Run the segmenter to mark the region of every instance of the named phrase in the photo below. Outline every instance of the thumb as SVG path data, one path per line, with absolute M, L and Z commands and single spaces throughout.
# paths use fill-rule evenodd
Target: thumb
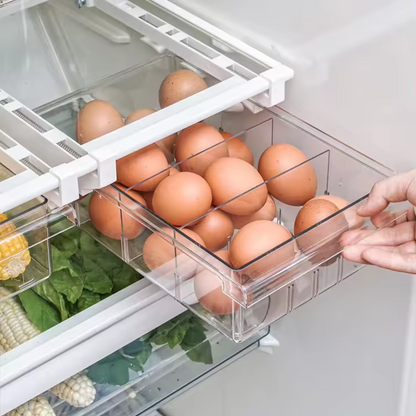
M 379 248 L 370 248 L 363 251 L 361 255 L 362 259 L 367 262 L 375 266 L 386 269 L 405 273 L 416 274 L 416 254 L 414 253 L 409 254 L 392 251 Z

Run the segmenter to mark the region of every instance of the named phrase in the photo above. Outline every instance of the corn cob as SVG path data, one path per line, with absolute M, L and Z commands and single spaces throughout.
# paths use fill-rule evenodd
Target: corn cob
M 6 280 L 18 277 L 18 276 L 24 272 L 31 259 L 28 247 L 28 243 L 24 235 L 14 231 L 16 228 L 12 222 L 7 222 L 0 225 L 0 280 Z M 7 216 L 0 212 L 0 224 L 7 220 Z
M 0 345 L 6 352 L 22 344 L 38 335 L 40 332 L 31 322 L 27 317 L 25 312 L 19 303 L 14 299 L 10 299 L 5 301 L 0 302 Z M 0 287 L 0 298 L 5 297 L 10 295 L 7 289 Z
M 13 410 L 5 414 L 4 416 L 56 416 L 52 408 L 47 400 L 44 396 L 40 395 L 25 403 Z M 0 356 L 6 352 L 1 345 L 0 348 Z
M 65 397 L 65 401 L 69 403 L 73 406 L 83 408 L 88 406 L 94 402 L 96 392 L 91 380 L 83 373 L 79 373 L 62 382 L 56 386 L 50 389 L 51 393 L 62 399 Z
M 23 404 L 15 409 L 5 414 L 4 416 L 56 416 L 46 397 L 40 395 Z
M 25 311 L 16 299 L 12 298 L 0 303 L 0 347 L 6 352 L 18 346 L 40 334 L 40 332 L 27 317 Z M 96 391 L 90 379 L 83 373 L 78 373 L 54 387 L 50 391 L 62 400 L 75 407 L 85 407 L 91 404 L 95 399 Z M 0 286 L 0 296 L 8 297 L 11 293 L 6 289 Z

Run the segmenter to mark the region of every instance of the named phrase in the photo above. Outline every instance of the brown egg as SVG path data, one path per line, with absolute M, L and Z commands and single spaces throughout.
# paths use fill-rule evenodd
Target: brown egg
M 164 80 L 159 91 L 159 102 L 162 109 L 177 102 L 187 98 L 197 93 L 206 89 L 207 85 L 202 77 L 201 77 L 194 72 L 189 70 L 178 70 L 167 76 Z
M 169 163 L 173 161 L 174 145 L 176 141 L 177 135 L 176 133 L 173 134 L 165 138 L 160 140 L 155 143 L 164 153 Z M 125 122 L 126 125 L 143 118 L 151 114 L 155 113 L 155 110 L 151 109 L 143 108 L 144 109 L 139 109 L 130 114 L 126 119 Z
M 230 158 L 222 158 L 217 160 L 210 165 L 206 171 L 204 176 L 212 190 L 213 200 L 213 204 L 219 206 L 227 202 L 227 204 L 221 207 L 222 210 L 230 214 L 239 215 L 250 215 L 256 212 L 265 204 L 268 195 L 267 191 L 267 187 L 263 185 L 243 195 L 240 195 L 263 183 L 262 178 L 255 168 L 248 163 L 240 159 Z M 236 200 L 229 202 L 228 201 L 238 196 Z
M 152 204 L 153 196 L 153 192 L 141 192 L 142 197 L 143 197 L 146 202 L 147 208 L 153 211 L 153 202 Z
M 276 144 L 265 150 L 259 161 L 258 170 L 265 181 L 283 173 L 284 174 L 273 180 L 268 182 L 267 186 L 270 194 L 283 203 L 294 206 L 299 206 L 303 205 L 309 200 L 316 196 L 317 188 L 317 176 L 312 163 L 308 162 L 288 172 L 285 172 L 306 161 L 307 157 L 297 148 L 288 144 Z
M 234 228 L 233 223 L 229 215 L 222 211 L 217 209 L 217 210 L 211 212 L 204 217 L 198 224 L 191 227 L 191 229 L 201 237 L 205 243 L 208 250 L 217 251 L 227 246 L 228 238 L 233 236 Z M 211 207 L 212 210 L 215 207 Z
M 201 176 L 188 172 L 181 172 L 164 179 L 156 189 L 153 196 L 153 204 L 154 212 L 166 221 L 176 226 L 182 226 L 191 222 L 206 213 L 207 213 L 212 203 L 212 197 L 211 190 L 207 182 Z
M 297 238 L 298 245 L 304 251 L 314 250 L 312 262 L 318 262 L 330 257 L 340 251 L 340 246 L 338 240 L 342 233 L 348 229 L 348 222 L 343 214 L 339 214 L 324 222 L 323 221 L 339 211 L 338 207 L 328 200 L 315 198 L 309 201 L 305 204 L 299 212 L 296 218 L 294 228 L 294 232 L 296 236 L 304 232 L 306 232 Z
M 230 260 L 232 265 L 236 268 L 244 267 L 245 265 L 288 240 L 292 238 L 291 233 L 283 226 L 267 220 L 259 220 L 250 223 L 243 227 L 236 235 L 232 241 L 230 247 Z M 268 272 L 281 266 L 294 259 L 296 251 L 296 243 L 292 240 L 285 245 L 274 251 L 263 258 L 246 267 L 240 272 L 242 276 L 248 277 L 253 280 L 259 279 Z
M 239 138 L 235 137 L 231 139 L 230 138 L 234 135 L 223 131 L 219 131 L 225 140 L 229 139 L 226 143 L 228 151 L 230 157 L 238 158 L 244 160 L 254 166 L 254 158 L 250 148 Z
M 76 134 L 77 140 L 80 144 L 84 144 L 124 126 L 124 122 L 122 117 L 118 111 L 110 104 L 104 101 L 99 100 L 95 100 L 86 104 L 83 109 L 79 113 L 76 128 Z
M 178 137 L 175 149 L 175 155 L 176 161 L 179 165 L 181 171 L 189 171 L 203 176 L 207 168 L 216 160 L 222 157 L 228 157 L 228 152 L 227 147 L 220 133 L 212 126 L 202 123 L 198 123 L 183 130 Z
M 138 220 L 133 218 L 128 214 L 120 209 L 120 203 L 127 207 L 131 211 L 140 213 L 142 210 L 138 204 L 139 203 L 146 207 L 146 202 L 139 193 L 132 190 L 126 192 L 126 188 L 119 184 L 115 184 L 121 189 L 134 199 L 134 201 L 123 195 L 111 186 L 103 188 L 105 194 L 101 195 L 95 191 L 90 199 L 89 210 L 90 219 L 92 223 L 99 232 L 105 236 L 113 239 L 120 240 L 122 235 L 122 229 L 125 238 L 129 239 L 133 239 L 137 237 L 143 232 L 145 228 Z
M 170 176 L 174 175 L 181 172 L 180 171 L 180 170 L 174 167 L 172 167 L 171 169 L 170 167 L 169 174 Z
M 345 211 L 343 213 L 345 217 L 348 222 L 350 229 L 354 229 L 362 227 L 365 222 L 365 218 L 361 217 L 356 214 L 356 207 L 354 206 L 349 208 Z M 322 195 L 324 196 L 319 196 L 314 199 L 324 199 L 329 201 L 336 205 L 339 210 L 340 210 L 351 204 L 343 198 L 337 196 L 331 195 Z
M 186 255 L 177 247 L 176 247 L 158 233 L 152 233 L 146 240 L 143 246 L 143 259 L 148 268 L 153 271 L 158 269 L 161 271 L 165 269 L 171 270 L 173 279 L 176 267 L 176 272 L 180 274 L 180 278 L 185 280 L 193 277 L 198 267 L 198 263 L 191 259 Z M 194 242 L 205 248 L 205 245 L 201 238 L 193 231 L 185 228 L 180 230 L 186 235 L 194 241 L 191 241 L 184 237 L 175 230 L 168 228 L 162 228 L 161 231 L 173 238 L 178 242 L 182 244 L 186 247 L 191 247 Z M 171 262 L 175 257 L 176 254 L 176 262 Z
M 266 201 L 266 202 L 262 208 L 258 211 L 250 215 L 231 215 L 231 218 L 236 229 L 240 229 L 249 223 L 254 221 L 261 220 L 267 220 L 272 221 L 276 216 L 277 210 L 275 202 L 273 198 L 269 194 Z
M 154 144 L 152 144 L 117 161 L 117 180 L 126 186 L 131 187 L 139 191 L 149 192 L 154 191 L 158 184 L 169 175 L 169 165 L 163 152 Z
M 195 294 L 198 299 L 201 306 L 210 312 L 219 315 L 227 315 L 237 311 L 240 305 L 232 300 L 230 297 L 223 293 L 222 288 L 222 282 L 218 276 L 203 267 L 199 267 L 194 280 L 194 288 Z M 228 250 L 215 252 L 215 255 L 223 260 L 227 263 L 230 263 L 229 254 Z

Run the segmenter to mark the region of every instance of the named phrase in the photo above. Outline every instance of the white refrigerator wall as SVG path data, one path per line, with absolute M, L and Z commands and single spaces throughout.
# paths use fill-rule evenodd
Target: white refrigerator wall
M 327 0 L 272 0 L 243 1 L 239 0 L 175 0 L 175 2 L 295 69 L 295 78 L 287 84 L 287 97 L 282 107 L 307 122 L 394 169 L 405 170 L 416 166 L 416 140 L 416 102 L 415 98 L 416 88 L 416 39 L 415 35 L 416 3 L 412 0 L 353 0 L 346 2 Z
M 296 77 L 288 83 L 287 97 L 282 107 L 310 124 L 397 171 L 409 170 L 416 167 L 416 54 L 415 19 L 416 3 L 412 0 L 354 0 L 347 2 L 328 0 L 303 1 L 265 0 L 248 1 L 234 0 L 174 0 L 180 5 L 292 67 Z M 271 331 L 283 344 L 271 357 L 256 351 L 164 408 L 168 416 L 189 416 L 196 407 L 200 416 L 247 416 L 255 414 L 291 416 L 319 416 L 323 414 L 367 416 L 411 416 L 415 411 L 414 394 L 406 394 L 415 388 L 413 358 L 414 325 L 412 304 L 414 285 L 412 277 L 367 268 L 276 324 Z
M 414 416 L 409 407 L 400 414 L 402 403 L 403 351 L 407 328 L 406 318 L 409 312 L 410 280 L 395 274 L 370 268 L 351 277 L 273 325 L 272 334 L 281 342 L 271 355 L 259 350 L 249 354 L 170 403 L 161 410 L 165 416 L 258 416 Z

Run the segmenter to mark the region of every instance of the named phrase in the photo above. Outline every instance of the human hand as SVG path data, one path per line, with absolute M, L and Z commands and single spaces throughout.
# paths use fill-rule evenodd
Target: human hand
M 416 274 L 416 169 L 407 173 L 398 175 L 378 182 L 372 189 L 368 199 L 357 209 L 357 214 L 363 217 L 370 217 L 373 224 L 377 227 L 383 225 L 391 214 L 382 211 L 392 202 L 400 202 L 409 201 L 412 205 L 407 212 L 407 216 L 400 217 L 389 226 L 378 231 L 366 230 L 349 231 L 344 234 L 341 243 L 345 248 L 342 256 L 350 261 L 377 266 L 383 268 L 400 272 Z M 354 244 L 355 240 L 359 242 Z

